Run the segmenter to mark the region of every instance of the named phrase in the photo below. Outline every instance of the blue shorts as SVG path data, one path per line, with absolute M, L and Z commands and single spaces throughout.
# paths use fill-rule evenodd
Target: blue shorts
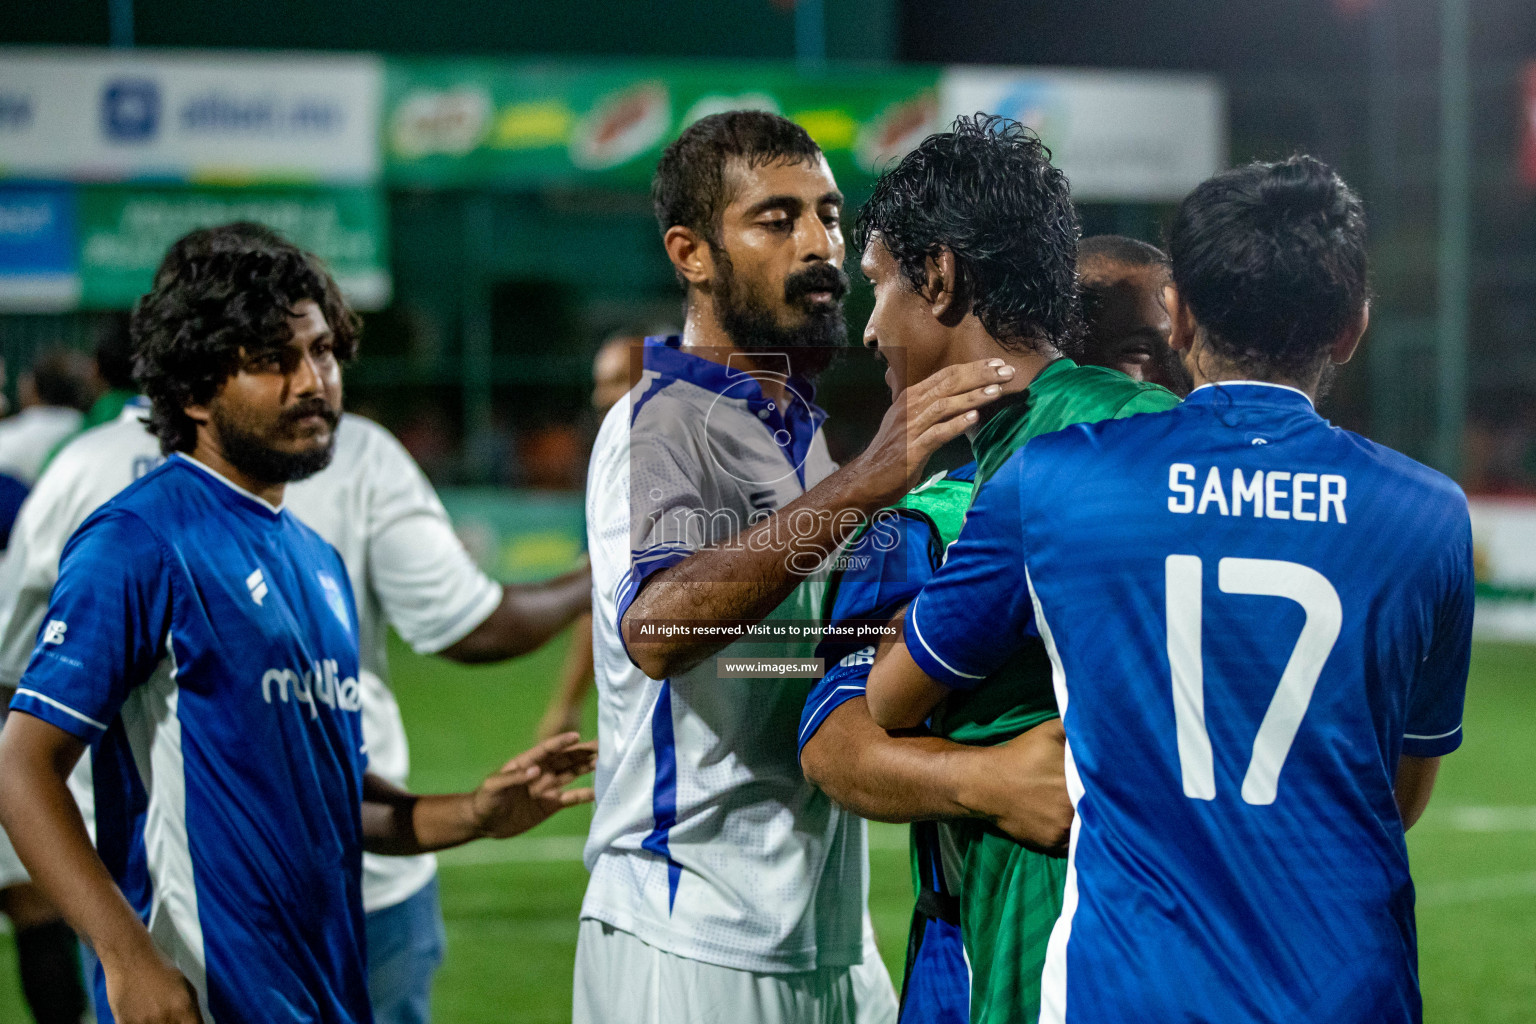
M 426 1024 L 430 1021 L 431 991 L 434 976 L 444 957 L 445 935 L 439 900 L 438 882 L 435 876 L 425 887 L 400 903 L 366 915 L 369 986 L 375 1024 Z

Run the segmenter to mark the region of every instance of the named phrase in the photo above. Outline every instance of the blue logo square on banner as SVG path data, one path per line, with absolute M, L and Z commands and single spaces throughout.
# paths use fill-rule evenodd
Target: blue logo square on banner
M 102 130 L 107 139 L 117 142 L 130 143 L 146 142 L 157 134 L 161 115 L 161 100 L 159 88 L 155 82 L 147 79 L 120 79 L 108 83 L 102 95 Z

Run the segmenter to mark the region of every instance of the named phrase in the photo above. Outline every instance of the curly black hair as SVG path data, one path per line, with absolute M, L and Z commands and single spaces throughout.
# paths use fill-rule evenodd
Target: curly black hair
M 958 118 L 949 132 L 930 135 L 879 180 L 869 201 L 860 209 L 853 237 L 860 252 L 877 235 L 915 288 L 922 289 L 927 281 L 926 261 L 946 249 L 953 253 L 963 291 L 988 334 L 1005 345 L 1032 348 L 1043 342 L 1062 348 L 1070 347 L 1081 333 L 1082 324 L 1075 266 L 1080 227 L 1066 176 L 1051 164 L 1051 152 L 1029 128 L 1004 117 L 980 113 Z
M 1315 371 L 1325 352 L 1356 319 L 1369 297 L 1365 211 L 1361 199 L 1330 166 L 1310 156 L 1299 155 L 1280 162 L 1251 164 L 1216 175 L 1200 185 L 1181 203 L 1168 237 L 1173 278 L 1182 302 L 1187 303 L 1213 352 L 1256 376 L 1301 379 Z
M 299 302 L 308 299 L 317 303 L 334 335 L 334 352 L 344 362 L 356 355 L 360 323 L 321 261 L 265 226 L 245 221 L 192 231 L 172 244 L 157 270 L 151 291 L 137 302 L 130 325 L 134 359 L 133 378 L 152 402 L 149 425 L 166 453 L 191 450 L 196 444 L 196 424 L 183 411 L 188 404 L 206 404 L 239 368 L 242 358 L 284 347 L 292 337 L 288 319 Z
M 723 212 L 732 199 L 726 168 L 732 160 L 749 169 L 780 162 L 795 164 L 814 162 L 822 156 L 821 149 L 800 125 L 774 113 L 752 110 L 738 110 L 705 116 L 692 124 L 661 154 L 652 183 L 652 202 L 659 229 L 663 235 L 673 226 L 686 226 L 717 248 Z

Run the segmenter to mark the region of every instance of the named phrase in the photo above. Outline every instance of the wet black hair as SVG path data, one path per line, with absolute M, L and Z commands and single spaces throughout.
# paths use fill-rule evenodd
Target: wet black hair
M 980 113 L 955 120 L 951 131 L 929 136 L 879 180 L 871 197 L 859 213 L 853 240 L 861 252 L 877 235 L 915 288 L 926 287 L 928 259 L 947 249 L 954 254 L 960 286 L 988 333 L 1003 344 L 1032 346 L 1039 341 L 1069 348 L 1082 330 L 1076 275 L 1079 220 L 1065 175 L 1051 164 L 1051 152 L 1030 129 L 1010 119 Z
M 653 177 L 651 195 L 659 230 L 664 235 L 672 226 L 686 226 L 717 248 L 724 211 L 733 199 L 727 168 L 733 161 L 749 169 L 781 162 L 794 164 L 818 161 L 823 151 L 800 125 L 776 114 L 762 111 L 746 110 L 711 114 L 693 123 L 663 152 Z
M 1330 166 L 1310 156 L 1299 155 L 1276 163 L 1254 163 L 1219 174 L 1202 183 L 1181 203 L 1171 229 L 1169 246 L 1175 286 L 1216 354 L 1255 376 L 1300 379 L 1314 372 L 1330 346 L 1350 327 L 1368 299 L 1366 220 L 1362 201 Z
M 172 244 L 155 275 L 152 290 L 138 301 L 131 319 L 135 380 L 152 402 L 149 425 L 165 452 L 192 450 L 196 441 L 196 423 L 183 411 L 187 405 L 208 403 L 246 357 L 286 346 L 292 335 L 288 319 L 299 302 L 308 299 L 317 303 L 334 335 L 334 353 L 342 362 L 355 357 L 360 324 L 331 276 L 317 258 L 260 224 L 238 222 L 191 232 Z

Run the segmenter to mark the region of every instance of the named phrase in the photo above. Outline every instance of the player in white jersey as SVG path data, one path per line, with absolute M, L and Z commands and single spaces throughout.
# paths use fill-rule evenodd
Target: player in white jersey
M 456 537 L 441 502 L 407 452 L 385 429 L 364 418 L 346 414 L 338 428 L 334 457 L 325 470 L 287 487 L 285 506 L 339 550 L 348 570 L 358 607 L 363 720 L 371 773 L 404 788 L 409 771 L 409 751 L 401 715 L 388 685 L 387 630 L 390 625 L 418 652 L 465 662 L 498 660 L 530 651 L 558 632 L 587 604 L 586 573 L 574 573 L 542 585 L 501 586 L 479 571 Z M 145 429 L 147 402 L 135 401 L 117 419 L 76 438 L 51 463 L 18 517 L 12 544 L 0 569 L 0 689 L 13 688 L 26 667 L 54 584 L 64 543 L 90 512 L 163 461 L 157 439 Z M 367 917 L 370 994 L 378 1024 L 412 1024 L 428 1019 L 431 979 L 442 957 L 443 939 L 434 856 L 394 857 L 364 854 L 363 899 Z M 94 799 L 88 760 L 83 759 L 70 784 L 89 827 Z M 211 235 L 196 231 L 174 247 L 166 263 L 172 267 Z M 19 863 L 0 832 L 0 864 Z
M 732 111 L 697 121 L 663 154 L 652 192 L 668 255 L 687 291 L 687 319 L 681 337 L 647 339 L 641 382 L 606 417 L 593 453 L 587 498 L 600 740 L 598 799 L 585 856 L 592 878 L 583 904 L 575 977 L 576 1022 L 893 1022 L 897 1003 L 867 923 L 865 826 L 806 782 L 797 763 L 797 727 L 809 680 L 719 677 L 712 655 L 811 655 L 814 641 L 726 645 L 749 623 L 817 618 L 809 589 L 785 599 L 871 513 L 914 485 L 932 451 L 961 432 L 1011 375 L 984 361 L 950 369 L 905 393 L 868 450 L 839 471 L 827 453 L 810 379 L 846 341 L 841 197 L 820 150 L 799 126 L 774 114 Z M 647 628 L 678 619 L 713 620 L 725 629 L 709 636 L 655 634 Z

